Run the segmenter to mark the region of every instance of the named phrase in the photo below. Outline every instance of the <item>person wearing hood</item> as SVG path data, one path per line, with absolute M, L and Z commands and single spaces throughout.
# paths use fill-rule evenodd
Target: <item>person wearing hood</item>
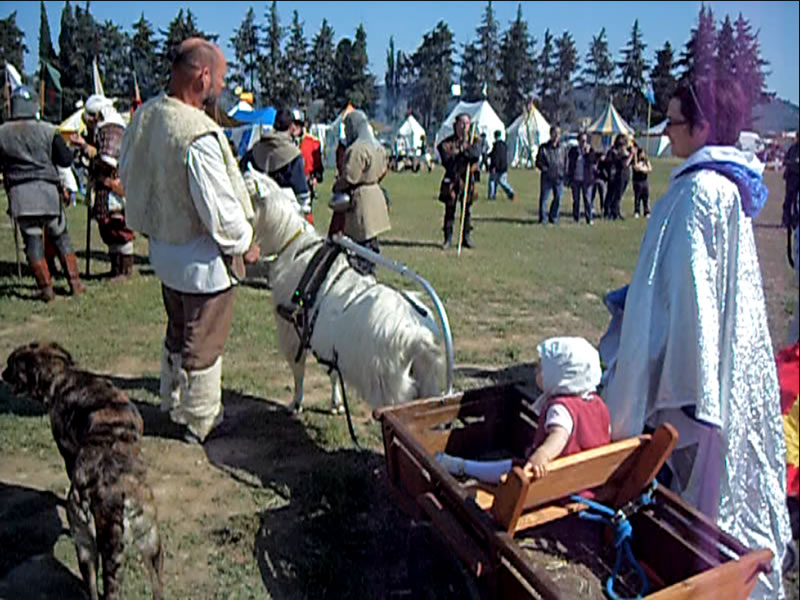
M 79 148 L 81 152 L 89 161 L 89 178 L 94 190 L 94 202 L 91 209 L 103 241 L 107 245 L 111 266 L 109 276 L 113 282 L 123 281 L 132 277 L 134 258 L 133 254 L 135 233 L 127 227 L 125 216 L 125 197 L 118 171 L 118 166 L 121 144 L 126 125 L 110 99 L 98 94 L 94 94 L 88 98 L 84 106 L 83 119 L 87 127 L 87 140 L 76 134 L 70 137 L 71 143 Z
M 609 411 L 596 391 L 601 379 L 601 368 L 599 353 L 586 339 L 578 337 L 555 337 L 543 341 L 537 348 L 540 359 L 535 381 L 542 392 L 534 405 L 534 411 L 539 414 L 538 425 L 531 443 L 526 449 L 524 467 L 526 474 L 534 480 L 544 477 L 547 473 L 549 463 L 559 457 L 574 454 L 610 443 Z M 511 470 L 514 459 L 490 461 L 468 460 L 440 452 L 434 457 L 444 468 L 454 475 L 472 477 L 491 484 L 497 484 L 503 475 Z
M 55 297 L 50 270 L 45 257 L 44 235 L 54 245 L 68 279 L 71 293 L 76 296 L 85 290 L 80 280 L 76 258 L 67 229 L 67 223 L 58 186 L 60 181 L 57 167 L 69 167 L 72 162 L 72 154 L 55 126 L 37 119 L 37 102 L 27 88 L 20 86 L 10 96 L 11 119 L 0 126 L 0 169 L 2 169 L 4 186 L 9 200 L 9 212 L 19 225 L 24 242 L 26 256 L 39 290 L 39 299 L 49 303 Z
M 387 172 L 388 168 L 384 149 L 375 138 L 365 112 L 355 109 L 344 118 L 345 142 L 345 150 L 341 169 L 333 186 L 333 194 L 347 194 L 350 198 L 349 205 L 345 207 L 342 229 L 343 233 L 361 245 L 377 253 L 380 251 L 378 236 L 391 228 L 386 200 L 385 196 L 379 184 Z M 365 274 L 374 274 L 374 264 L 359 257 L 352 257 L 351 262 L 355 269 Z
M 311 195 L 305 173 L 305 164 L 302 154 L 295 144 L 292 137 L 294 117 L 289 109 L 280 109 L 276 115 L 272 130 L 263 135 L 259 141 L 247 152 L 241 160 L 242 172 L 246 171 L 248 164 L 271 177 L 282 188 L 291 194 L 299 204 L 300 211 L 310 223 L 313 219 L 311 215 Z
M 734 148 L 744 119 L 744 96 L 737 81 L 720 77 L 680 83 L 669 102 L 666 128 L 675 155 L 686 160 L 671 173 L 667 192 L 653 207 L 624 303 L 620 335 L 613 370 L 608 374 L 604 397 L 610 411 L 613 439 L 627 438 L 669 421 L 681 435 L 669 462 L 669 486 L 750 549 L 769 548 L 775 558 L 771 575 L 761 574 L 751 598 L 783 598 L 782 562 L 791 538 L 786 502 L 785 445 L 781 420 L 779 388 L 767 319 L 762 281 L 751 220 L 765 203 L 768 192 L 762 181 L 763 166 L 755 156 Z

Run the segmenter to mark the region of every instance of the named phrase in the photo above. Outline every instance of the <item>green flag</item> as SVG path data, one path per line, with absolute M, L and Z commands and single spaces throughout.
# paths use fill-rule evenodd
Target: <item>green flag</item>
M 43 105 L 42 118 L 52 122 L 60 122 L 62 115 L 61 105 L 62 101 L 62 93 L 61 76 L 58 70 L 53 67 L 49 62 L 45 61 L 42 64 L 42 69 L 41 76 L 43 84 Z

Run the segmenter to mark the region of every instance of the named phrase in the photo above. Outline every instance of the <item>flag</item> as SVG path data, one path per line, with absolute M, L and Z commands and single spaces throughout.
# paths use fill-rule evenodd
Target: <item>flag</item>
M 133 73 L 134 81 L 134 96 L 131 109 L 132 112 L 142 104 L 141 94 L 139 89 L 138 80 L 136 72 L 134 67 Z
M 481 90 L 482 97 L 486 98 L 488 95 L 488 85 L 485 81 L 484 83 Z
M 16 89 L 22 85 L 22 81 L 19 73 L 13 65 L 9 63 L 6 63 L 6 80 L 12 94 Z
M 42 117 L 46 120 L 60 122 L 62 116 L 61 111 L 62 89 L 60 72 L 47 61 L 43 61 L 40 77 L 41 77 L 42 96 L 41 100 L 42 106 Z
M 649 105 L 654 105 L 656 101 L 655 98 L 655 94 L 651 81 L 643 91 L 643 94 Z
M 98 95 L 105 96 L 97 62 L 96 57 L 94 57 L 92 64 L 93 86 L 93 93 Z

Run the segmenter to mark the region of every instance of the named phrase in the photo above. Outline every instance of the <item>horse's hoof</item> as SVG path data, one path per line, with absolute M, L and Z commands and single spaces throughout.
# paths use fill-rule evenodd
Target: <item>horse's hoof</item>
M 335 415 L 339 415 L 344 414 L 344 407 L 341 405 L 337 406 L 335 406 L 331 408 L 331 414 Z

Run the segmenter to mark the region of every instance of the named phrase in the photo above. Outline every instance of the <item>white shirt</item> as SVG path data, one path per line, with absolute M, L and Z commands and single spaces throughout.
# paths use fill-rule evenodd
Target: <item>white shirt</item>
M 240 204 L 234 195 L 219 143 L 214 134 L 207 134 L 194 141 L 187 152 L 187 167 L 190 193 L 197 213 L 208 233 L 198 237 L 185 244 L 172 244 L 149 238 L 149 258 L 155 272 L 166 287 L 185 293 L 215 293 L 231 287 L 234 283 L 222 258 L 221 252 L 227 255 L 243 255 L 252 243 L 253 231 Z

